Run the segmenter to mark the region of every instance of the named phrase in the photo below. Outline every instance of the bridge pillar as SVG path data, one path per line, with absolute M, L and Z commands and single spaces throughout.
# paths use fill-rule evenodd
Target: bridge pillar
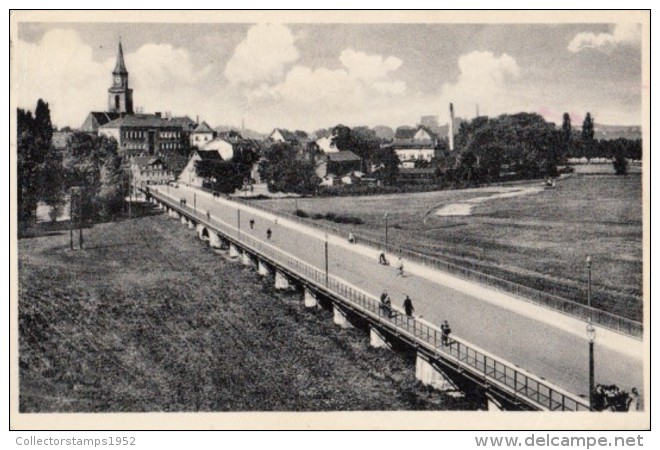
M 222 243 L 220 238 L 217 233 L 213 232 L 214 231 L 209 231 L 209 236 L 210 246 L 215 249 L 218 249 L 222 247 Z
M 276 269 L 275 274 L 275 289 L 282 290 L 290 289 L 291 285 L 289 281 L 289 280 L 284 273 Z
M 196 227 L 196 232 L 199 238 L 202 239 L 202 234 L 205 227 L 201 224 L 197 224 Z
M 188 219 L 188 228 L 190 229 L 194 229 L 196 228 L 196 224 L 195 223 L 192 219 Z
M 240 256 L 239 250 L 238 249 L 235 244 L 231 243 L 229 245 L 229 255 L 231 258 L 235 258 Z
M 486 392 L 487 410 L 490 411 L 504 411 L 505 409 L 503 405 L 498 401 L 490 394 Z
M 177 211 L 173 209 L 172 208 L 173 215 L 172 217 L 176 220 L 178 220 L 182 218 L 182 215 Z
M 259 275 L 263 276 L 267 276 L 266 277 L 271 275 L 271 271 L 267 264 L 262 260 L 258 260 L 258 271 Z
M 304 290 L 304 306 L 308 308 L 312 308 L 318 306 L 318 301 L 314 293 L 310 290 L 306 288 Z
M 457 390 L 456 386 L 449 380 L 444 372 L 425 355 L 418 353 L 416 360 L 416 371 L 415 375 L 417 380 L 421 381 L 424 385 L 429 385 L 437 389 L 442 391 Z
M 180 218 L 181 224 L 186 225 L 187 225 L 188 221 L 188 219 L 185 215 L 181 215 L 180 213 Z
M 348 319 L 346 312 L 342 310 L 336 305 L 333 304 L 333 322 L 340 327 L 345 329 L 352 328 L 352 326 Z
M 376 348 L 386 348 L 390 349 L 392 348 L 390 343 L 388 343 L 382 332 L 376 327 L 370 326 L 370 346 Z
M 254 266 L 254 262 L 251 256 L 248 252 L 244 250 L 241 257 L 242 264 L 247 267 L 251 267 Z

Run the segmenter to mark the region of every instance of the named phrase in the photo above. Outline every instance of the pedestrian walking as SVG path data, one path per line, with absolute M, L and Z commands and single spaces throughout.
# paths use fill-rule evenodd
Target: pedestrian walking
M 352 244 L 356 243 L 355 242 L 355 237 L 352 232 L 349 232 L 348 237 L 348 242 Z
M 414 311 L 414 307 L 412 303 L 412 301 L 408 295 L 406 293 L 406 296 L 403 303 L 403 307 L 407 316 L 412 317 Z
M 442 336 L 442 345 L 445 346 L 449 344 L 449 336 L 451 332 L 451 329 L 449 325 L 447 320 L 445 320 L 442 324 L 440 328 L 441 328 Z
M 250 229 L 254 229 L 255 220 L 254 219 L 250 219 L 249 223 L 250 227 Z
M 272 234 L 272 232 L 270 228 L 268 228 L 266 233 L 268 241 L 269 239 L 270 241 Z
M 380 307 L 388 318 L 392 316 L 391 301 L 391 300 L 387 291 L 388 290 L 384 290 L 380 298 L 381 303 Z
M 640 410 L 640 398 L 639 393 L 636 387 L 633 387 L 629 396 L 627 403 L 627 411 L 631 412 L 635 412 Z
M 403 276 L 404 270 L 404 265 L 401 257 L 399 257 L 397 261 L 397 275 Z

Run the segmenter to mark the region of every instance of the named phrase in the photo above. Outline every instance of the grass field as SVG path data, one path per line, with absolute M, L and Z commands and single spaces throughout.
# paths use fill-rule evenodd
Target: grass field
M 384 213 L 389 212 L 389 241 L 402 247 L 435 256 L 515 282 L 586 303 L 586 255 L 593 257 L 593 305 L 602 309 L 637 320 L 642 317 L 642 223 L 641 178 L 638 174 L 625 177 L 576 175 L 559 182 L 555 188 L 528 195 L 487 201 L 476 206 L 470 216 L 435 216 L 433 211 L 449 204 L 495 194 L 498 187 L 410 194 L 341 198 L 320 198 L 265 200 L 259 203 L 284 211 L 293 212 L 295 207 L 311 213 L 324 213 L 332 212 L 359 217 L 364 221 L 363 225 L 334 225 L 384 242 Z
M 419 385 L 414 376 L 414 364 L 406 354 L 369 348 L 367 335 L 359 330 L 342 330 L 333 325 L 330 311 L 305 309 L 299 293 L 281 294 L 255 273 L 212 252 L 187 229 L 162 214 L 100 225 L 85 231 L 86 250 L 69 251 L 67 232 L 19 240 L 19 339 L 20 411 L 26 412 L 197 411 L 472 410 L 476 403 L 439 393 Z

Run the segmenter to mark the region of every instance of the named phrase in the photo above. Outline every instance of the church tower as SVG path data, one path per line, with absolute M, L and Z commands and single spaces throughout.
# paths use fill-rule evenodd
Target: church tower
M 120 40 L 118 48 L 118 52 L 116 65 L 112 73 L 112 85 L 108 91 L 109 95 L 108 112 L 123 113 L 133 114 L 133 108 L 132 89 L 129 89 L 128 84 L 128 73 L 125 66 L 122 46 Z

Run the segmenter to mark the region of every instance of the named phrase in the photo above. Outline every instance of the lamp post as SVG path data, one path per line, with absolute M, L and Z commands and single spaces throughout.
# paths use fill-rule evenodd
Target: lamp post
M 592 260 L 591 256 L 587 255 L 586 261 L 588 280 L 587 300 L 588 312 L 588 321 L 586 330 L 589 348 L 589 404 L 591 409 L 593 409 L 594 403 L 594 352 L 595 330 L 592 324 L 591 293 L 591 282 Z
M 193 195 L 193 209 L 195 213 L 196 211 L 196 192 L 194 192 Z
M 589 312 L 589 319 L 591 319 L 591 283 L 592 263 L 592 259 L 590 255 L 588 255 L 586 259 L 587 270 L 588 276 L 588 289 L 587 296 Z
M 237 207 L 237 222 L 238 236 L 239 241 L 240 239 L 240 208 Z
M 387 212 L 384 214 L 385 226 L 385 249 L 387 252 L 388 248 L 388 218 L 389 212 Z
M 328 265 L 329 267 L 328 260 L 328 235 L 329 234 L 325 233 L 325 282 L 326 288 L 328 285 L 328 270 L 329 272 Z
M 593 410 L 594 402 L 594 394 L 595 390 L 594 381 L 594 374 L 595 370 L 594 363 L 594 353 L 595 329 L 592 324 L 590 318 L 586 329 L 589 346 L 589 404 L 591 409 Z

